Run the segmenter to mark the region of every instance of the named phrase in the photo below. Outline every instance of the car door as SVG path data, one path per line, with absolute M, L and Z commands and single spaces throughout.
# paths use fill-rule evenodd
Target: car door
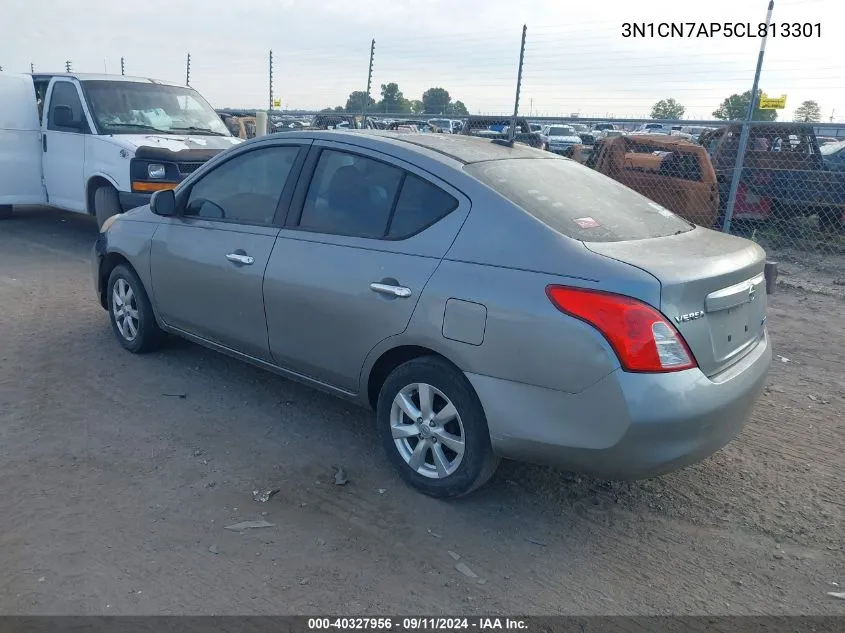
M 361 369 L 367 354 L 380 341 L 404 331 L 425 286 L 454 239 L 469 209 L 469 201 L 452 187 L 407 164 L 373 151 L 332 142 L 317 142 L 312 149 L 292 205 L 288 224 L 282 229 L 267 268 L 264 288 L 270 347 L 274 360 L 284 368 L 351 393 L 356 393 Z
M 262 145 L 239 152 L 201 176 L 180 199 L 182 209 L 176 217 L 164 219 L 153 237 L 151 248 L 151 270 L 153 297 L 158 314 L 168 326 L 261 360 L 270 359 L 262 288 L 264 272 L 287 208 L 289 198 L 304 157 L 304 145 L 293 143 Z
M 42 132 L 43 170 L 47 193 L 48 203 L 53 206 L 74 211 L 86 211 L 84 170 L 85 150 L 85 135 L 91 133 L 90 122 L 83 106 L 82 96 L 76 83 L 65 79 L 55 79 L 49 93 L 44 128 Z

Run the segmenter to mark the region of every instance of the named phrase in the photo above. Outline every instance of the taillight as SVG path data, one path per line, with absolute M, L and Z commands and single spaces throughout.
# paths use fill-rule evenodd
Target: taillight
M 631 372 L 672 372 L 697 367 L 696 361 L 682 337 L 672 325 L 659 311 L 644 303 L 631 297 L 600 291 L 562 286 L 551 285 L 546 288 L 547 295 L 556 308 L 568 315 L 584 321 L 597 329 L 607 340 L 616 353 L 623 368 Z

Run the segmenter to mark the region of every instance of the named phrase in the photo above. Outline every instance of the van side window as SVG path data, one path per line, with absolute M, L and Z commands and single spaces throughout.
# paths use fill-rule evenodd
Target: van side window
M 82 133 L 86 132 L 88 128 L 76 86 L 72 83 L 64 81 L 54 83 L 49 104 L 48 129 L 56 131 Z

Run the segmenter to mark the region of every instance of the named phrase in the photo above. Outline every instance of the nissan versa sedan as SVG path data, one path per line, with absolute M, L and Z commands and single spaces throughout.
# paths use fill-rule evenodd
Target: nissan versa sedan
M 411 486 L 437 498 L 466 494 L 489 480 L 501 457 L 549 463 L 607 478 L 644 478 L 671 471 L 713 453 L 740 432 L 762 388 L 772 357 L 767 333 L 763 251 L 755 243 L 693 225 L 620 184 L 573 161 L 522 145 L 467 136 L 361 131 L 303 131 L 252 139 L 214 158 L 172 190 L 156 192 L 149 205 L 109 219 L 94 246 L 93 271 L 99 301 L 108 312 L 116 339 L 130 353 L 150 352 L 171 333 L 374 409 L 379 437 L 389 459 Z

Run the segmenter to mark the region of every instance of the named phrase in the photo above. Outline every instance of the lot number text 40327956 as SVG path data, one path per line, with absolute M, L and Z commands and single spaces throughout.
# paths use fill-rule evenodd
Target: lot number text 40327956
M 821 23 L 811 23 L 789 22 L 777 23 L 723 22 L 623 22 L 622 27 L 622 37 L 627 38 L 711 38 L 719 37 L 736 38 L 778 37 L 783 38 L 809 38 L 821 36 Z

